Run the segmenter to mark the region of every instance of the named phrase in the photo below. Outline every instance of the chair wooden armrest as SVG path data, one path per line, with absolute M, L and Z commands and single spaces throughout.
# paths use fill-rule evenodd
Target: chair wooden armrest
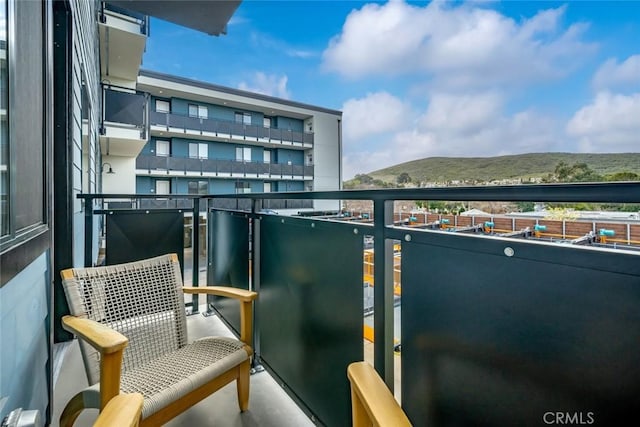
M 366 362 L 355 362 L 348 365 L 347 375 L 351 384 L 352 412 L 353 427 L 371 426 L 390 427 L 412 426 L 410 421 L 385 384 L 371 365 Z
M 84 340 L 100 352 L 101 356 L 100 363 L 100 407 L 102 410 L 112 398 L 119 394 L 120 390 L 120 379 L 121 367 L 124 349 L 128 345 L 128 340 L 125 336 L 101 323 L 88 319 L 68 315 L 62 317 L 62 325 L 64 329 L 75 334 L 80 338 Z
M 93 427 L 137 427 L 140 421 L 144 400 L 143 396 L 138 393 L 133 393 L 129 394 L 119 394 L 110 400 L 98 417 Z
M 256 292 L 231 287 L 219 286 L 204 286 L 200 287 L 182 287 L 184 294 L 202 294 L 213 295 L 232 298 L 240 301 L 241 305 L 241 332 L 240 340 L 248 344 L 253 347 L 251 344 L 253 327 L 252 310 L 252 304 L 258 295 Z

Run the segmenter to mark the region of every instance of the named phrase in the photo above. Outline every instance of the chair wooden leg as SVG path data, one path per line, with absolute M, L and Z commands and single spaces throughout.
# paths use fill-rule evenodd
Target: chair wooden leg
M 80 392 L 73 397 L 67 404 L 64 409 L 60 417 L 60 427 L 72 427 L 74 422 L 85 407 L 83 393 L 84 392 Z
M 250 378 L 250 364 L 249 360 L 247 360 L 240 365 L 239 366 L 239 375 L 237 379 L 237 391 L 239 407 L 241 412 L 245 412 L 248 408 L 249 400 Z

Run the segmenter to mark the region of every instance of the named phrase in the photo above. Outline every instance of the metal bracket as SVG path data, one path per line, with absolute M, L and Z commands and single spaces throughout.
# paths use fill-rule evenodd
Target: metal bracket
M 250 369 L 250 374 L 252 375 L 265 371 L 265 369 L 262 364 L 257 364 L 257 365 Z

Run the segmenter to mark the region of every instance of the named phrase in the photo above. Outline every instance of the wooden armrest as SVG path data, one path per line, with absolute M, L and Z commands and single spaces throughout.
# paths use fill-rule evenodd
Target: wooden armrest
M 213 286 L 191 287 L 185 287 L 182 288 L 184 293 L 189 294 L 202 294 L 222 296 L 236 299 L 243 302 L 249 302 L 255 300 L 258 294 L 255 292 L 237 288 L 222 286 Z
M 347 371 L 347 375 L 351 384 L 351 388 L 353 415 L 353 426 L 360 426 L 369 425 L 385 427 L 390 426 L 411 426 L 410 421 L 385 384 L 371 365 L 366 362 L 354 362 L 349 365 Z
M 187 294 L 203 294 L 214 295 L 233 298 L 240 301 L 240 313 L 241 317 L 240 336 L 240 340 L 252 347 L 252 343 L 253 331 L 252 326 L 253 322 L 252 311 L 253 300 L 259 295 L 255 292 L 231 287 L 217 286 L 204 286 L 202 287 L 183 287 L 183 292 Z
M 103 409 L 111 399 L 119 394 L 120 390 L 120 381 L 121 367 L 124 349 L 128 343 L 128 339 L 123 335 L 107 326 L 89 319 L 66 315 L 62 319 L 62 325 L 65 330 L 73 333 L 84 340 L 100 352 L 101 356 L 100 361 L 100 407 Z
M 130 394 L 120 394 L 112 398 L 107 404 L 100 414 L 93 426 L 96 427 L 136 427 L 139 425 L 144 399 L 140 393 L 132 393 Z
M 62 317 L 62 325 L 64 329 L 74 334 L 83 339 L 95 348 L 102 354 L 110 354 L 124 349 L 128 343 L 128 339 L 120 333 L 100 323 L 89 319 L 67 315 Z

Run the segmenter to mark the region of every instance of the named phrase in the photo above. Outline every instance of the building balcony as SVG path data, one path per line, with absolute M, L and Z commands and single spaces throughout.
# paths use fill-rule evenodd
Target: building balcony
M 215 139 L 263 146 L 282 147 L 297 149 L 308 149 L 313 148 L 314 137 L 313 133 L 263 127 L 260 125 L 246 124 L 209 118 L 207 119 L 176 114 L 151 111 L 149 115 L 151 133 L 156 135 L 162 132 L 163 136 L 186 137 L 197 139 Z
M 101 150 L 103 155 L 110 155 L 130 157 L 136 157 L 148 141 L 147 97 L 144 93 L 113 86 L 103 85 L 103 119 L 100 136 Z
M 105 222 L 106 264 L 133 258 L 150 250 L 183 253 L 183 267 L 193 286 L 224 285 L 258 291 L 254 317 L 255 361 L 288 392 L 313 423 L 334 426 L 350 425 L 350 401 L 346 371 L 348 364 L 361 359 L 371 361 L 403 407 L 413 425 L 538 425 L 560 413 L 609 426 L 631 418 L 640 402 L 640 371 L 636 367 L 640 354 L 640 252 L 629 246 L 540 239 L 529 234 L 499 235 L 480 227 L 413 227 L 416 218 L 398 222 L 392 208 L 395 201 L 418 200 L 595 203 L 640 203 L 640 183 L 553 185 L 286 193 L 288 200 L 367 200 L 374 208 L 361 222 L 343 215 L 291 216 L 264 213 L 265 202 L 285 196 L 277 193 L 197 196 L 85 195 L 86 247 L 92 247 L 94 224 Z M 192 209 L 139 209 L 93 209 L 94 201 L 109 202 L 109 197 L 152 202 L 191 201 Z M 188 301 L 189 310 L 213 312 L 236 334 L 240 313 L 219 299 Z M 244 209 L 219 209 L 212 205 L 217 200 L 247 200 Z M 261 414 L 266 425 L 288 425 L 286 419 L 276 421 Z M 185 230 L 200 230 L 186 243 Z M 262 400 L 256 399 L 256 415 L 261 413 Z M 203 202 L 207 207 L 205 218 L 199 212 Z M 197 418 L 198 408 L 186 412 Z M 251 379 L 260 384 L 260 372 Z M 90 252 L 84 263 L 92 264 Z M 282 404 L 275 396 L 272 405 Z M 250 419 L 259 426 L 261 419 Z M 208 424 L 201 419 L 193 424 Z
M 136 160 L 136 175 L 161 176 L 211 177 L 226 178 L 250 178 L 274 180 L 313 180 L 314 172 L 314 165 L 280 164 L 276 163 L 250 162 L 231 160 L 190 158 L 166 156 L 139 155 Z
M 106 2 L 102 2 L 99 24 L 101 73 L 102 79 L 135 81 L 141 65 L 149 29 L 149 20 L 148 16 L 117 7 Z

